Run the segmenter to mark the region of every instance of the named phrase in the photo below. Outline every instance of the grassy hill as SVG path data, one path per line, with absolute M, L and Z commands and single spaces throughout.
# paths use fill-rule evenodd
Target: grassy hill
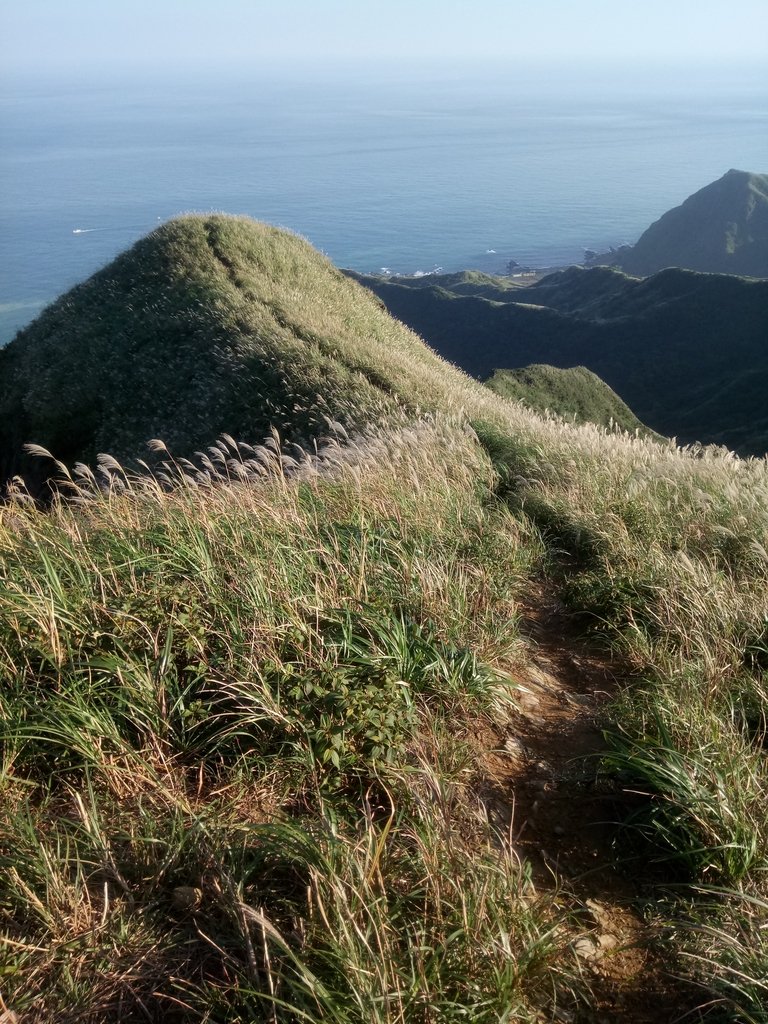
M 768 277 L 768 174 L 758 174 L 731 169 L 718 180 L 706 186 L 666 213 L 646 230 L 635 245 L 621 251 L 617 263 L 629 274 L 648 276 L 668 267 L 678 267 L 703 272 Z
M 243 218 L 189 216 L 169 222 L 49 307 L 0 354 L 0 479 L 30 466 L 21 460 L 21 444 L 32 441 L 55 451 L 63 461 L 93 460 L 98 451 L 126 459 L 146 454 L 146 440 L 160 436 L 177 456 L 187 456 L 224 432 L 260 440 L 274 425 L 287 440 L 304 441 L 326 430 L 328 416 L 350 426 L 395 409 L 428 409 L 449 404 L 448 393 L 473 385 L 431 353 L 411 332 L 391 319 L 371 295 L 346 278 L 302 239 Z
M 603 379 L 653 431 L 688 442 L 723 444 L 746 455 L 768 452 L 768 420 L 758 391 L 768 383 L 768 354 L 765 343 L 768 320 L 768 283 L 723 275 L 707 275 L 671 269 L 639 281 L 610 268 L 572 268 L 548 276 L 532 286 L 496 292 L 494 299 L 453 293 L 442 278 L 436 276 L 429 287 L 403 279 L 368 278 L 365 283 L 384 301 L 389 311 L 420 334 L 436 350 L 474 376 L 487 377 L 497 367 L 545 363 L 560 367 L 583 365 Z
M 638 431 L 648 433 L 647 429 L 612 389 L 585 367 L 562 369 L 546 365 L 533 364 L 524 368 L 496 370 L 485 384 L 502 397 L 521 402 L 537 412 L 551 412 L 579 423 L 590 422 L 630 432 Z
M 15 464 L 19 443 L 51 437 L 55 456 L 82 457 L 113 440 L 131 458 L 153 434 L 192 456 L 133 474 L 110 456 L 94 467 L 52 467 L 65 481 L 46 509 L 12 488 L 0 510 L 0 1016 L 24 1021 L 315 1024 L 408 1024 L 623 1020 L 636 1024 L 678 1019 L 767 1023 L 768 769 L 765 756 L 768 646 L 768 468 L 765 463 L 543 417 L 473 381 L 438 357 L 300 239 L 241 219 L 197 217 L 171 222 L 63 299 L 12 344 L 0 381 L 6 466 Z M 208 436 L 226 424 L 238 438 Z

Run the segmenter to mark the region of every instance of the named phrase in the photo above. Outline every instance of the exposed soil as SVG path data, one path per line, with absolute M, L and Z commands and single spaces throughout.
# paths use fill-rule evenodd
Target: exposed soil
M 572 947 L 582 966 L 594 996 L 591 1007 L 557 1018 L 580 1024 L 609 1024 L 621 1020 L 634 1024 L 670 1024 L 684 1019 L 693 1022 L 704 1019 L 698 1007 L 708 1001 L 705 995 L 674 976 L 674 964 L 664 957 L 661 931 L 645 920 L 638 907 L 652 897 L 654 874 L 642 858 L 628 862 L 615 848 L 619 822 L 627 815 L 627 798 L 614 786 L 599 777 L 599 755 L 606 749 L 601 729 L 604 705 L 616 695 L 622 676 L 621 665 L 583 643 L 563 609 L 541 591 L 523 611 L 530 652 L 529 660 L 512 672 L 519 687 L 516 713 L 499 733 L 497 749 L 486 753 L 485 766 L 490 782 L 486 800 L 495 822 L 510 831 L 519 856 L 530 863 L 537 889 L 557 888 L 575 909 L 576 924 Z

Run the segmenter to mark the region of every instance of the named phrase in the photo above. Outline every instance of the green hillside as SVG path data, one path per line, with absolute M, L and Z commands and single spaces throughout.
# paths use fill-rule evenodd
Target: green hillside
M 448 392 L 473 385 L 429 351 L 411 332 L 388 316 L 373 297 L 336 270 L 329 261 L 296 236 L 242 218 L 190 216 L 169 222 L 53 304 L 0 353 L 0 479 L 30 465 L 20 460 L 21 444 L 31 441 L 53 450 L 63 461 L 92 460 L 99 451 L 121 458 L 146 455 L 145 441 L 160 436 L 176 455 L 187 456 L 224 432 L 259 440 L 274 426 L 289 440 L 304 441 L 326 430 L 328 416 L 351 427 L 394 408 L 426 409 L 449 405 Z
M 731 169 L 724 176 L 687 198 L 681 205 L 670 210 L 646 230 L 635 245 L 621 251 L 617 263 L 628 273 L 646 276 L 668 267 L 678 267 L 703 272 L 768 277 L 768 174 L 758 174 Z
M 57 464 L 39 450 L 28 459 L 60 483 L 40 504 L 16 481 L 0 500 L 0 1019 L 9 1024 L 513 1024 L 692 1021 L 702 1024 L 768 1024 L 768 764 L 765 758 L 768 648 L 768 463 L 538 414 L 471 379 L 432 352 L 375 299 L 297 237 L 243 218 L 186 217 L 164 226 L 50 308 L 0 356 L 0 419 L 5 471 L 19 467 L 22 443 L 48 443 L 67 462 L 106 448 L 96 464 Z M 425 286 L 419 293 L 462 318 L 485 308 L 563 324 L 584 280 L 595 325 L 607 310 L 675 308 L 683 285 L 697 295 L 700 275 L 664 275 L 641 283 L 605 272 L 549 278 L 540 289 L 553 305 L 503 303 Z M 746 309 L 756 286 L 728 278 Z M 535 372 L 536 387 L 556 387 L 562 373 Z M 154 436 L 152 470 L 134 460 Z
M 523 368 L 496 370 L 485 383 L 491 390 L 505 398 L 519 401 L 537 412 L 550 412 L 579 423 L 590 422 L 630 432 L 639 431 L 647 434 L 647 429 L 612 389 L 585 367 L 562 369 L 546 365 L 534 364 Z
M 433 279 L 431 287 L 414 287 L 409 279 L 387 280 L 373 277 L 364 279 L 393 315 L 414 329 L 438 352 L 473 375 L 484 379 L 498 367 L 545 363 L 561 367 L 584 365 L 605 381 L 649 428 L 682 441 L 723 444 L 744 454 L 761 455 L 768 450 L 768 423 L 760 391 L 768 385 L 768 282 L 670 269 L 640 281 L 610 268 L 573 268 L 547 276 L 532 286 L 514 289 L 503 302 L 500 289 L 494 300 L 452 292 L 440 276 Z

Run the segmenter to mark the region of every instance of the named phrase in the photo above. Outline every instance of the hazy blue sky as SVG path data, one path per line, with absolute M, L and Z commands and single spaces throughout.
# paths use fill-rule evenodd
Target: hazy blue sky
M 636 58 L 689 63 L 768 60 L 768 0 L 475 0 L 183 0 L 0 0 L 0 61 L 7 69 L 80 68 L 159 63 L 210 66 L 313 58 L 331 63 L 343 59 L 519 58 L 536 61 L 570 58 L 622 60 Z

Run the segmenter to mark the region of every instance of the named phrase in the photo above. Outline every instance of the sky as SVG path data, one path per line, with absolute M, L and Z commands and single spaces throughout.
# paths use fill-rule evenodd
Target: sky
M 538 63 L 609 61 L 711 64 L 764 62 L 768 78 L 768 0 L 573 0 L 0 0 L 0 65 L 7 73 L 108 68 L 199 68 L 201 72 L 219 67 L 245 67 L 254 63 L 290 65 L 298 61 L 332 65 L 339 62 L 489 60 L 514 60 Z

